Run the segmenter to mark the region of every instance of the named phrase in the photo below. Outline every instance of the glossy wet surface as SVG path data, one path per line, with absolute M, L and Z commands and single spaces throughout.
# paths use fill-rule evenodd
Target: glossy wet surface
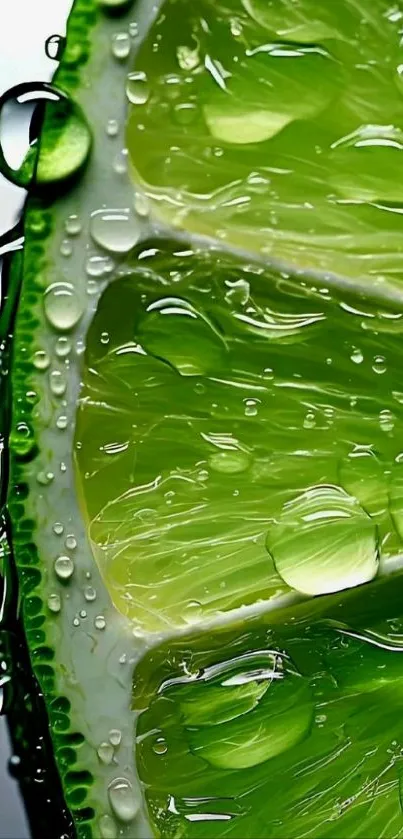
M 84 386 L 76 433 L 76 454 L 80 486 L 95 555 L 118 608 L 149 632 L 183 626 L 239 607 L 273 599 L 291 589 L 310 595 L 324 594 L 368 582 L 401 550 L 402 518 L 402 403 L 400 362 L 402 315 L 366 301 L 361 302 L 219 252 L 199 253 L 167 243 L 164 247 L 151 242 L 127 266 L 128 276 L 108 287 L 90 329 Z

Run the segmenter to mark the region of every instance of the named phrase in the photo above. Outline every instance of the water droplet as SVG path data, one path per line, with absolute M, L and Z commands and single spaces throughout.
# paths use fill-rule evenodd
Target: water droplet
M 92 139 L 88 124 L 81 109 L 61 91 L 46 83 L 26 83 L 10 90 L 3 98 L 1 107 L 10 106 L 19 109 L 20 115 L 24 120 L 24 108 L 30 108 L 39 102 L 43 111 L 43 118 L 53 129 L 42 132 L 40 144 L 36 135 L 30 141 L 25 156 L 16 170 L 10 167 L 3 155 L 1 163 L 2 172 L 11 182 L 20 186 L 41 190 L 59 182 L 65 181 L 75 175 L 85 164 L 90 153 Z
M 54 479 L 54 473 L 50 471 L 44 472 L 46 471 L 41 470 L 37 475 L 37 481 L 40 485 L 44 486 L 48 486 Z
M 167 297 L 156 301 L 149 306 L 139 326 L 138 336 L 141 344 L 146 351 L 168 362 L 183 376 L 198 376 L 222 366 L 225 358 L 225 344 L 210 322 L 186 300 L 174 297 Z
M 78 215 L 72 214 L 65 220 L 65 227 L 66 233 L 70 236 L 76 236 L 80 234 L 82 230 L 82 225 Z
M 352 361 L 356 364 L 360 364 L 364 361 L 364 357 L 360 349 L 356 348 L 355 347 L 350 357 Z
M 141 217 L 147 217 L 149 213 L 149 203 L 147 197 L 141 191 L 136 191 L 134 199 L 134 208 L 136 213 Z
M 68 550 L 75 550 L 77 547 L 77 542 L 75 536 L 72 534 L 68 534 L 65 540 L 65 545 Z
M 139 231 L 133 215 L 128 209 L 105 209 L 96 211 L 92 214 L 90 228 L 93 240 L 99 245 L 109 251 L 117 253 L 126 253 L 132 249 L 138 241 L 139 237 Z
M 139 803 L 136 797 L 131 782 L 125 778 L 117 778 L 108 786 L 108 793 L 111 807 L 117 818 L 126 823 L 131 822 L 135 817 L 139 809 Z
M 101 839 L 117 839 L 118 835 L 118 830 L 116 825 L 112 818 L 108 814 L 104 814 L 99 821 L 99 825 L 100 835 Z
M 68 419 L 66 415 L 60 415 L 56 420 L 56 425 L 59 430 L 65 430 L 67 427 L 68 423 Z
M 22 457 L 26 456 L 32 452 L 35 444 L 32 431 L 28 424 L 24 422 L 19 422 L 11 436 L 12 447 L 14 452 L 18 455 Z
M 74 563 L 71 557 L 62 555 L 55 560 L 54 567 L 55 572 L 59 579 L 64 580 L 70 579 L 74 572 Z
M 128 162 L 128 151 L 125 147 L 118 152 L 113 161 L 113 168 L 115 172 L 119 175 L 123 175 L 127 172 Z
M 91 296 L 98 293 L 99 287 L 95 280 L 89 280 L 87 284 L 87 294 Z
M 42 371 L 46 370 L 49 366 L 50 362 L 50 359 L 47 353 L 42 350 L 38 350 L 40 351 L 35 352 L 33 359 L 34 366 L 39 370 Z
M 132 73 L 128 74 L 126 82 L 126 94 L 129 102 L 135 105 L 143 105 L 147 102 L 150 92 L 146 73 L 142 71 L 137 71 Z
M 86 601 L 90 602 L 95 600 L 96 598 L 96 590 L 91 586 L 86 586 L 84 590 L 84 596 L 86 600 Z
M 159 755 L 163 755 L 166 754 L 167 750 L 167 745 L 165 739 L 161 737 L 159 737 L 155 742 L 152 747 L 155 754 Z
M 270 527 L 267 538 L 267 548 L 273 557 L 277 571 L 288 585 L 306 595 L 317 595 L 338 591 L 365 583 L 374 578 L 378 568 L 378 554 L 375 524 L 354 498 L 339 487 L 328 485 L 319 485 L 309 489 L 285 505 Z
M 88 258 L 86 264 L 86 271 L 89 276 L 99 278 L 112 271 L 114 267 L 114 264 L 110 257 L 93 255 Z
M 111 744 L 115 747 L 117 747 L 120 745 L 122 738 L 122 732 L 118 729 L 112 729 L 109 733 L 109 740 Z
M 53 526 L 53 533 L 54 531 L 55 535 L 60 536 L 63 534 L 64 530 L 62 523 L 58 522 L 56 522 Z
M 69 257 L 72 255 L 73 249 L 72 244 L 69 239 L 64 239 L 66 240 L 63 240 L 60 246 L 60 254 L 65 257 Z
M 65 394 L 66 388 L 66 382 L 64 374 L 58 370 L 53 370 L 50 374 L 50 386 L 51 390 L 54 395 L 59 397 Z
M 130 38 L 127 32 L 121 32 L 119 33 L 115 33 L 112 37 L 111 47 L 114 57 L 119 60 L 123 60 L 127 59 L 130 53 Z
M 244 452 L 236 450 L 228 450 L 226 451 L 222 451 L 212 454 L 209 459 L 209 464 L 214 470 L 223 474 L 238 474 L 248 469 L 251 461 L 250 456 Z
M 55 348 L 56 354 L 59 358 L 64 358 L 68 356 L 71 351 L 71 343 L 69 339 L 65 337 L 59 337 L 56 342 Z
M 98 748 L 97 753 L 100 760 L 103 764 L 107 765 L 111 764 L 114 755 L 114 751 L 113 747 L 110 743 L 106 742 L 102 742 Z
M 253 417 L 257 415 L 258 411 L 259 400 L 250 398 L 244 400 L 245 409 L 244 410 L 245 416 L 249 417 Z
M 77 615 L 73 620 L 73 626 L 78 627 L 80 625 L 80 621 Z
M 129 23 L 129 33 L 131 37 L 136 38 L 139 33 L 139 29 L 137 21 L 133 21 Z
M 175 104 L 173 111 L 174 116 L 177 123 L 182 126 L 191 125 L 197 117 L 199 111 L 198 107 L 195 103 L 187 102 L 180 102 Z
M 106 125 L 106 132 L 109 137 L 115 137 L 118 135 L 119 131 L 119 124 L 117 120 L 115 119 L 109 119 Z
M 95 617 L 94 624 L 96 629 L 100 630 L 104 630 L 106 626 L 106 621 L 104 616 L 103 615 L 99 615 Z
M 379 417 L 379 421 L 380 429 L 385 432 L 389 432 L 393 430 L 394 426 L 394 417 L 391 411 L 387 409 L 380 411 Z
M 54 613 L 59 613 L 61 609 L 61 600 L 59 595 L 55 593 L 53 593 L 48 596 L 47 604 L 50 611 Z
M 378 374 L 382 374 L 385 373 L 386 369 L 387 369 L 384 356 L 378 355 L 374 357 L 374 362 L 372 366 L 373 371 Z
M 310 429 L 314 428 L 316 424 L 315 415 L 313 412 L 309 411 L 306 415 L 304 419 L 303 425 L 305 429 Z
M 82 609 L 79 614 L 80 618 L 85 619 L 87 617 L 87 613 L 86 610 Z
M 72 284 L 64 282 L 55 282 L 47 290 L 44 297 L 44 306 L 45 314 L 51 326 L 60 331 L 68 331 L 74 328 L 79 321 L 83 313 L 83 302 Z

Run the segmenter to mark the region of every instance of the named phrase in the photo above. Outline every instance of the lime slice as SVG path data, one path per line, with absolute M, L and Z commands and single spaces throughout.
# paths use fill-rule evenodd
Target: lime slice
M 397 39 L 401 13 L 379 0 L 365 11 L 355 1 L 322 10 L 314 1 L 263 3 L 258 0 L 189 3 L 167 0 L 161 14 L 146 2 L 135 5 L 77 0 L 70 18 L 66 49 L 55 82 L 82 120 L 64 155 L 66 135 L 46 113 L 38 152 L 51 187 L 63 179 L 64 165 L 78 176 L 45 193 L 33 190 L 26 207 L 22 284 L 13 338 L 9 505 L 23 621 L 32 663 L 48 711 L 54 755 L 78 839 L 170 837 L 390 837 L 399 835 L 402 538 L 403 526 L 401 341 L 399 184 L 400 100 Z

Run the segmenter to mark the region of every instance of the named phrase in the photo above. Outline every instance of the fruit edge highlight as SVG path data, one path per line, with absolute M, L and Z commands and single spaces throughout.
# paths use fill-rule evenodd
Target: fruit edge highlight
M 97 314 L 74 297 L 63 310 L 49 286 L 49 243 L 60 231 L 57 214 L 68 199 L 31 198 L 27 209 L 23 288 L 16 329 L 13 372 L 13 417 L 10 507 L 25 626 L 35 672 L 46 697 L 56 757 L 79 836 L 140 835 L 137 777 L 125 778 L 119 760 L 121 730 L 110 723 L 109 738 L 96 745 L 79 732 L 80 715 L 71 699 L 60 694 L 61 647 L 57 624 L 82 560 L 76 561 L 77 534 L 62 532 L 66 547 L 50 571 L 37 548 L 38 529 L 45 527 L 48 497 L 58 482 L 53 472 L 42 469 L 43 445 L 34 428 L 55 418 L 46 402 L 71 397 L 67 382 L 74 366 L 67 345 L 81 321 L 80 352 L 89 326 L 76 436 L 77 490 L 93 553 L 101 572 L 105 609 L 92 617 L 96 634 L 125 636 L 122 666 L 127 664 L 127 649 L 136 648 L 132 665 L 152 646 L 136 669 L 133 699 L 126 693 L 127 706 L 133 705 L 132 732 L 137 714 L 137 766 L 153 827 L 161 836 L 296 835 L 398 835 L 401 828 L 400 789 L 401 744 L 397 694 L 400 678 L 400 576 L 387 578 L 399 565 L 401 534 L 401 482 L 398 443 L 401 420 L 398 359 L 401 312 L 382 288 L 359 300 L 353 281 L 348 289 L 318 288 L 308 277 L 266 268 L 256 258 L 203 249 L 197 239 L 173 242 L 141 234 L 147 196 L 137 193 L 138 236 L 118 229 L 118 244 L 105 244 L 105 229 L 99 208 L 91 215 L 91 238 L 101 249 L 91 255 L 90 284 L 101 259 L 116 284 L 99 283 Z M 163 474 L 162 481 L 141 483 L 158 510 L 157 529 L 126 482 L 131 449 L 145 443 L 146 454 L 135 466 L 146 479 L 154 457 Z M 97 26 L 93 4 L 78 3 L 72 15 L 67 43 L 76 63 L 88 61 L 80 27 Z M 38 324 L 30 314 L 39 304 L 54 331 L 56 363 L 38 342 Z M 245 580 L 234 572 L 226 592 L 234 549 L 228 534 L 248 550 L 248 594 L 242 591 Z M 211 591 L 187 564 L 182 543 L 198 550 L 198 567 L 210 567 Z M 259 810 L 259 791 L 266 804 L 269 768 L 282 794 L 269 814 Z M 64 57 L 56 82 L 68 93 L 78 88 L 78 77 Z M 96 445 L 98 430 L 121 434 L 130 431 L 115 451 Z M 112 52 L 121 69 L 128 57 L 119 22 L 119 31 L 112 31 Z M 185 531 L 190 513 L 205 509 L 196 540 Z M 213 525 L 221 554 L 210 556 L 203 530 Z M 133 426 L 122 386 L 136 397 L 139 422 Z M 111 455 L 118 458 L 108 483 L 96 476 Z M 33 519 L 27 515 L 32 485 L 43 498 Z M 162 549 L 178 577 L 167 581 L 157 552 Z M 64 239 L 56 259 L 62 266 L 67 248 L 79 231 Z M 182 411 L 165 423 L 164 404 L 169 401 Z M 288 395 L 276 410 L 277 393 L 303 390 L 303 399 Z M 291 384 L 283 361 L 301 365 Z M 222 515 L 213 515 L 225 492 L 230 500 Z M 336 796 L 330 790 L 335 764 L 340 768 Z M 153 544 L 153 568 L 146 549 L 142 561 L 143 539 Z M 231 433 L 221 431 L 225 406 L 230 417 Z M 148 382 L 158 385 L 158 400 L 148 399 Z M 319 766 L 319 781 L 311 783 L 312 757 Z M 93 590 L 89 576 L 83 599 L 90 605 Z M 169 458 L 186 442 L 180 465 Z M 94 575 L 88 552 L 81 570 Z M 337 591 L 375 580 L 340 597 Z M 58 412 L 58 432 L 64 432 L 65 413 Z M 336 594 L 304 603 L 301 596 Z M 125 335 L 125 312 L 135 312 Z M 38 389 L 38 376 L 47 376 L 49 383 Z M 208 397 L 210 413 L 197 405 Z M 77 203 L 80 185 L 68 195 Z M 72 232 L 74 213 L 64 220 Z M 119 160 L 114 173 L 126 175 Z M 187 579 L 182 601 L 179 582 Z M 101 17 L 101 27 L 117 24 Z M 116 759 L 120 773 L 111 779 Z M 169 520 L 176 517 L 173 538 Z M 259 508 L 258 525 L 250 524 Z M 110 535 L 120 527 L 118 542 Z

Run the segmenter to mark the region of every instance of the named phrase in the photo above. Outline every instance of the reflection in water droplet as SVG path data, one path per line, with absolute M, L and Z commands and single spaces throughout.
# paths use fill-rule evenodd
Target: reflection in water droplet
M 49 286 L 44 297 L 44 308 L 47 319 L 51 326 L 60 331 L 68 331 L 74 328 L 80 320 L 84 310 L 83 303 L 74 287 L 71 283 L 63 282 L 56 282 Z
M 136 798 L 132 785 L 126 778 L 117 778 L 108 786 L 108 792 L 111 808 L 119 820 L 125 823 L 133 821 L 139 809 L 139 803 Z
M 121 32 L 113 35 L 111 45 L 112 52 L 115 58 L 119 60 L 123 60 L 127 59 L 130 53 L 130 49 L 131 45 L 129 36 L 127 32 Z
M 285 504 L 281 512 L 268 531 L 267 548 L 273 557 L 277 571 L 287 584 L 304 594 L 315 595 L 338 591 L 368 582 L 376 575 L 378 567 L 378 556 L 375 524 L 354 498 L 336 486 L 319 485 L 309 489 L 293 500 Z
M 149 89 L 147 77 L 145 73 L 141 71 L 137 71 L 129 74 L 126 81 L 126 94 L 129 101 L 130 102 L 135 105 L 142 105 L 147 102 L 149 95 Z
M 46 83 L 24 83 L 10 90 L 2 99 L 0 109 L 14 105 L 22 114 L 27 105 L 38 105 L 42 110 L 42 126 L 40 147 L 36 138 L 31 139 L 26 155 L 17 169 L 10 167 L 3 154 L 2 144 L 0 140 L 0 170 L 10 181 L 20 186 L 41 189 L 66 180 L 77 174 L 86 162 L 90 151 L 92 139 L 88 124 L 82 111 L 75 103 L 57 89 Z M 31 122 L 30 133 L 35 122 Z
M 58 578 L 64 581 L 70 579 L 74 572 L 74 562 L 69 556 L 65 556 L 61 555 L 55 560 L 54 567 L 55 572 Z
M 90 229 L 93 240 L 102 247 L 111 252 L 124 254 L 131 250 L 136 244 L 139 238 L 139 231 L 134 217 L 129 209 L 103 209 L 94 212 L 91 216 Z

